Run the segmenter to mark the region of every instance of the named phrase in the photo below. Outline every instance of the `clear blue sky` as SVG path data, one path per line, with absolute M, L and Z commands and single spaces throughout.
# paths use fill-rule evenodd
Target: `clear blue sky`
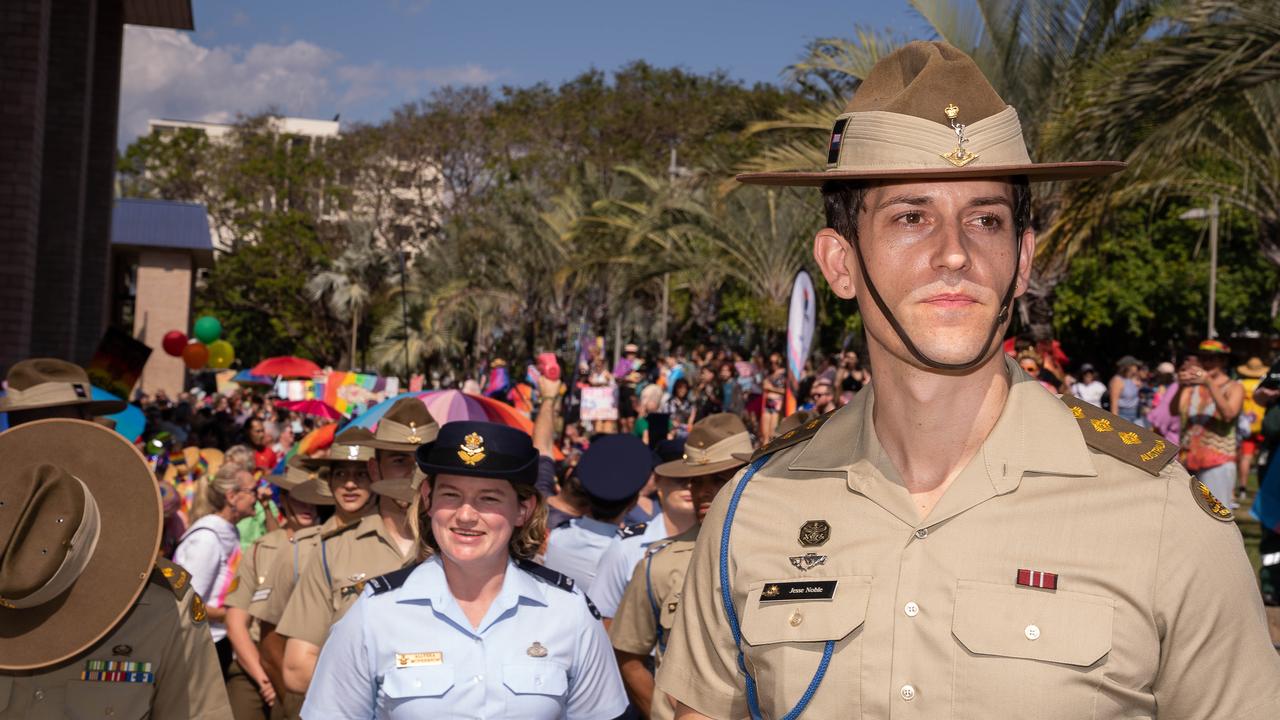
M 121 142 L 144 130 L 146 116 L 220 120 L 273 105 L 287 113 L 327 118 L 340 111 L 344 119 L 376 121 L 403 102 L 420 97 L 441 84 L 528 85 L 543 81 L 557 84 L 591 67 L 610 70 L 635 59 L 702 72 L 721 69 L 746 82 L 779 82 L 784 68 L 799 58 L 807 41 L 820 37 L 851 36 L 856 25 L 893 29 L 901 34 L 921 38 L 927 29 L 902 0 L 844 2 L 792 0 L 645 0 L 641 2 L 538 0 L 308 0 L 194 0 L 196 32 L 128 29 L 121 114 Z

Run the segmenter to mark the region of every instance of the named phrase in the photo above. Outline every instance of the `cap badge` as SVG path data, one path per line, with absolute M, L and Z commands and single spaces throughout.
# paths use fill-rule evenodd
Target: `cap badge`
M 348 447 L 348 460 L 359 460 L 360 447 L 353 445 Z
M 409 423 L 409 434 L 406 439 L 408 443 L 418 444 L 422 444 L 422 438 L 418 435 L 415 422 L 411 421 Z
M 526 651 L 528 656 L 536 658 L 546 657 L 548 655 L 548 651 L 540 642 L 534 641 Z
M 970 141 L 965 136 L 966 125 L 958 122 L 959 108 L 951 102 L 943 111 L 957 137 L 957 147 L 949 153 L 940 156 L 956 167 L 963 167 L 977 159 L 978 155 L 965 149 L 964 145 Z
M 800 528 L 799 537 L 800 544 L 807 547 L 823 545 L 829 538 L 830 530 L 830 526 L 828 522 L 824 520 L 814 520 L 805 522 Z
M 483 445 L 484 441 L 482 437 L 476 433 L 469 433 L 464 439 L 457 454 L 462 461 L 469 466 L 474 466 L 485 458 L 485 454 Z

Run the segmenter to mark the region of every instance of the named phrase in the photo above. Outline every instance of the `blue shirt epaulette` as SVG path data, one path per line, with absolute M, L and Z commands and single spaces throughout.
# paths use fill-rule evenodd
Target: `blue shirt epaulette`
M 618 530 L 618 536 L 621 540 L 643 534 L 646 530 L 649 523 L 643 522 L 626 525 Z
M 376 595 L 401 587 L 413 571 L 418 567 L 419 563 L 413 563 L 405 567 L 389 573 L 374 578 L 367 581 L 368 586 L 372 588 L 372 594 Z
M 573 593 L 575 584 L 573 579 L 563 574 L 530 560 L 519 560 L 516 565 L 522 570 L 549 584 L 567 592 Z

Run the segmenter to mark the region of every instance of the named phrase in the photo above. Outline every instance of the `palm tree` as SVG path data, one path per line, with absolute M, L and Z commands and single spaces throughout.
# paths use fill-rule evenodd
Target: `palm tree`
M 316 301 L 324 300 L 334 316 L 351 322 L 349 366 L 354 368 L 357 363 L 357 346 L 361 316 L 370 303 L 377 287 L 378 274 L 387 266 L 386 254 L 378 248 L 372 229 L 367 223 L 354 221 L 348 224 L 351 240 L 329 269 L 318 273 L 307 282 L 306 288 L 311 300 Z

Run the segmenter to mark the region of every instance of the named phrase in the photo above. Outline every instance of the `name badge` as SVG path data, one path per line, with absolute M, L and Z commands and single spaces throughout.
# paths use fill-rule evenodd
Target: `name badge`
M 813 580 L 807 581 L 770 583 L 766 584 L 760 596 L 760 603 L 784 601 L 825 599 L 832 599 L 837 584 L 837 580 Z
M 418 666 L 439 665 L 443 663 L 443 655 L 442 651 L 435 651 L 431 652 L 409 653 L 396 653 L 396 667 L 400 668 Z

